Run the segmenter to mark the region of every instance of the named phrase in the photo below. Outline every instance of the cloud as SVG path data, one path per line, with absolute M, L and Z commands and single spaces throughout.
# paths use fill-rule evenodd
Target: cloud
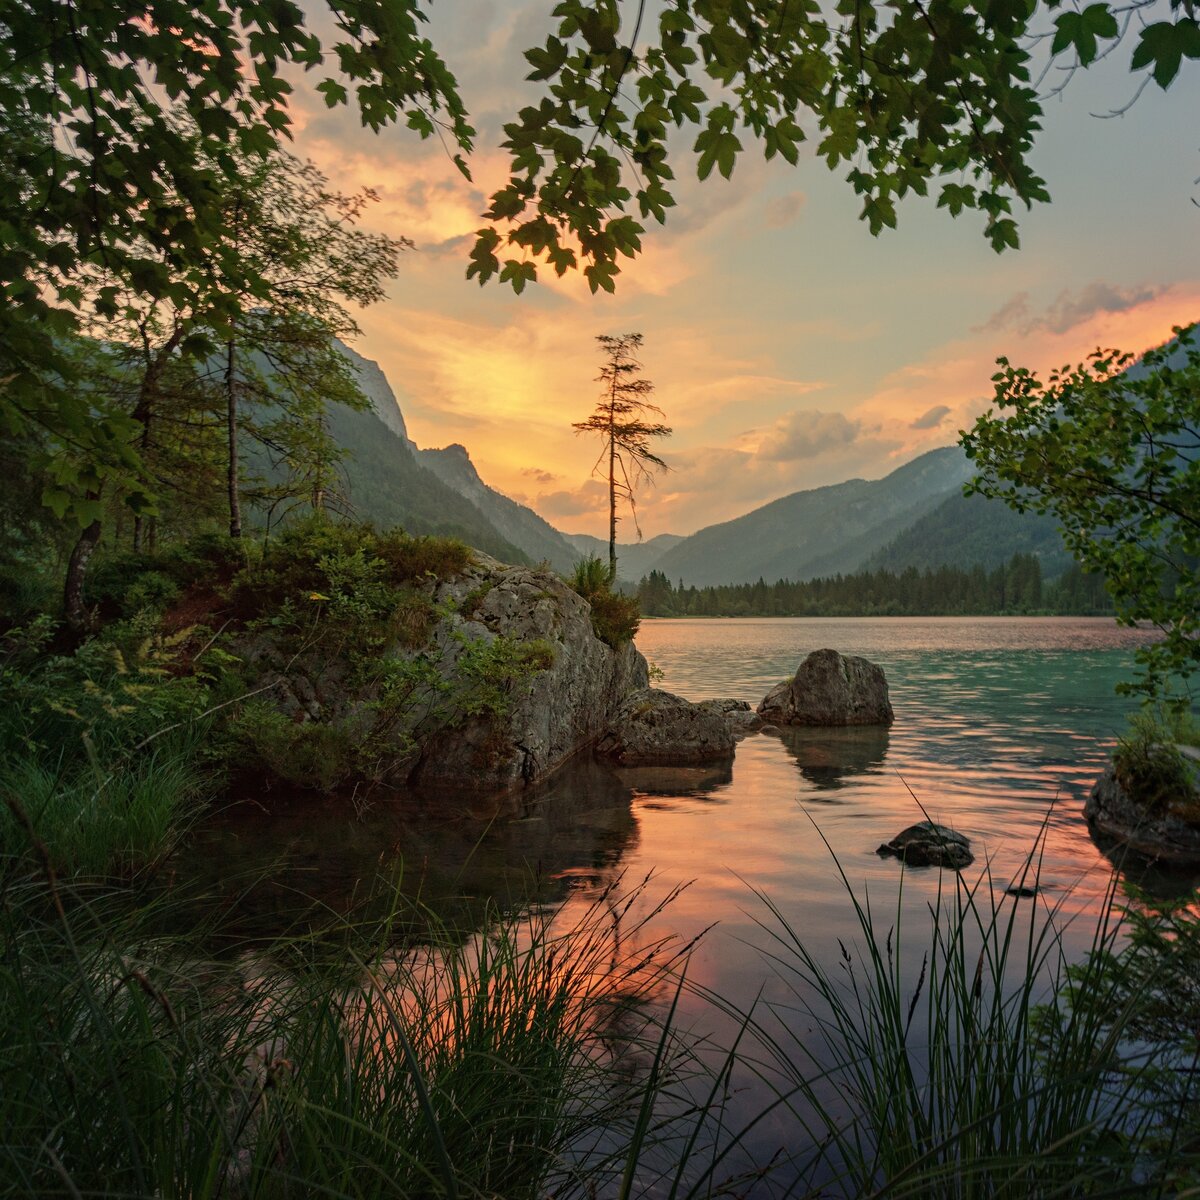
M 776 197 L 768 201 L 764 208 L 764 221 L 769 228 L 779 229 L 784 227 L 795 221 L 799 216 L 806 202 L 805 193 L 798 191 Z
M 544 515 L 562 517 L 576 516 L 595 511 L 607 504 L 607 486 L 594 478 L 575 490 L 563 490 L 539 494 L 536 501 L 536 509 Z
M 1035 313 L 1028 292 L 1017 293 L 981 325 L 974 327 L 974 332 L 1014 330 L 1026 336 L 1039 332 L 1062 334 L 1101 314 L 1126 312 L 1159 297 L 1165 290 L 1163 286 L 1141 285 L 1126 287 L 1095 281 L 1073 292 L 1069 289 L 1062 290 L 1053 303 L 1040 313 Z
M 526 467 L 521 469 L 520 474 L 527 477 L 531 478 L 536 482 L 542 485 L 547 485 L 561 479 L 560 475 L 541 468 L 533 467 Z
M 937 427 L 951 411 L 950 406 L 942 404 L 932 407 L 922 415 L 911 422 L 909 426 L 910 429 L 919 430 L 931 429 Z
M 800 410 L 785 415 L 770 428 L 759 443 L 758 456 L 773 461 L 794 461 L 812 458 L 830 451 L 842 448 L 854 442 L 862 431 L 862 423 L 837 412 L 805 411 Z

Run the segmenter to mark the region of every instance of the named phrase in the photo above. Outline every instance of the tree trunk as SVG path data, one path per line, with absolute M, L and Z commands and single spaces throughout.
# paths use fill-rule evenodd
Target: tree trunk
M 237 439 L 238 425 L 238 400 L 236 376 L 236 341 L 231 338 L 227 344 L 227 363 L 225 379 L 228 413 L 228 472 L 227 477 L 230 537 L 236 539 L 241 537 L 242 532 L 239 489 L 239 472 Z
M 610 431 L 609 476 L 610 508 L 609 552 L 609 582 L 610 586 L 615 584 L 617 569 L 616 540 L 617 520 L 617 503 L 615 477 L 615 435 Z
M 77 634 L 83 634 L 88 628 L 88 616 L 83 604 L 83 588 L 90 559 L 101 537 L 101 521 L 96 519 L 82 531 L 70 555 L 65 579 L 63 599 L 64 613 L 68 629 Z

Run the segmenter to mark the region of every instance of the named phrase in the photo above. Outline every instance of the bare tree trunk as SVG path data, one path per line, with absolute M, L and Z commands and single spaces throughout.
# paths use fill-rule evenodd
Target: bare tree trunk
M 99 542 L 101 534 L 101 522 L 97 518 L 82 531 L 72 551 L 68 562 L 63 595 L 64 614 L 68 628 L 74 633 L 81 634 L 87 630 L 88 618 L 83 601 L 83 588 L 90 559 Z
M 228 472 L 227 477 L 229 516 L 229 533 L 231 538 L 240 538 L 242 533 L 239 488 L 239 472 L 237 439 L 238 427 L 238 399 L 236 375 L 236 342 L 232 337 L 227 344 L 227 362 L 225 378 L 228 413 Z
M 609 476 L 610 511 L 609 550 L 609 585 L 615 584 L 617 569 L 616 541 L 617 519 L 617 502 L 615 476 L 615 461 L 616 457 L 615 434 L 610 431 Z

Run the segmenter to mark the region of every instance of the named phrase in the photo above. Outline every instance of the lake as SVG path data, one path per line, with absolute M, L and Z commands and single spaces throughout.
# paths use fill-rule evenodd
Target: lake
M 1100 618 L 824 619 L 646 620 L 636 643 L 660 673 L 657 686 L 695 700 L 726 695 L 756 703 L 812 650 L 827 647 L 865 656 L 884 667 L 897 720 L 889 729 L 803 730 L 751 735 L 739 743 L 732 767 L 614 769 L 580 760 L 545 786 L 510 800 L 465 806 L 430 797 L 376 797 L 362 805 L 284 795 L 251 797 L 199 831 L 192 867 L 239 912 L 240 936 L 267 939 L 293 927 L 305 896 L 317 898 L 322 912 L 352 913 L 380 875 L 429 904 L 468 918 L 488 901 L 514 905 L 529 895 L 571 911 L 621 876 L 626 887 L 650 877 L 634 909 L 644 914 L 678 885 L 688 885 L 650 925 L 685 942 L 704 933 L 690 960 L 689 980 L 739 1006 L 787 998 L 763 957 L 772 937 L 763 892 L 821 959 L 831 962 L 860 936 L 837 864 L 856 894 L 921 938 L 941 881 L 938 870 L 908 869 L 875 853 L 879 845 L 925 814 L 970 836 L 977 862 L 964 873 L 1003 903 L 1032 905 L 1003 896 L 1043 834 L 1038 905 L 1059 904 L 1069 951 L 1082 956 L 1114 866 L 1089 837 L 1081 806 L 1136 702 L 1114 694 L 1114 683 L 1129 676 L 1132 651 L 1153 635 Z M 719 1024 L 695 998 L 684 998 L 681 1021 Z M 1143 876 L 1143 883 L 1170 890 L 1196 886 L 1194 877 Z M 771 1138 L 788 1136 L 766 1122 L 754 1149 L 771 1153 Z

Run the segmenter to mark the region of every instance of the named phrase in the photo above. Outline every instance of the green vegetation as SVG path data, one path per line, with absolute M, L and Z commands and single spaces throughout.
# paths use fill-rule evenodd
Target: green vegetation
M 1131 718 L 1129 734 L 1119 740 L 1112 757 L 1115 772 L 1122 789 L 1152 816 L 1171 815 L 1200 826 L 1200 763 L 1187 757 L 1179 747 L 1200 748 L 1200 729 L 1190 712 L 1171 706 L 1147 706 Z
M 733 585 L 698 587 L 673 586 L 661 571 L 653 571 L 638 584 L 637 601 L 646 616 L 869 616 L 1035 614 L 1099 614 L 1111 612 L 1111 605 L 1100 579 L 1072 568 L 1051 585 L 1043 584 L 1038 558 L 1019 554 L 991 572 L 980 566 L 967 570 L 946 566 L 919 572 L 913 567 L 898 573 L 887 570 L 868 571 L 826 579 Z
M 0 1196 L 25 1196 L 354 1197 L 585 1196 L 620 1171 L 643 1075 L 623 1068 L 645 1054 L 665 1070 L 668 1064 L 645 1005 L 673 962 L 669 947 L 642 939 L 633 896 L 605 892 L 574 926 L 558 929 L 547 915 L 519 918 L 491 912 L 481 934 L 440 927 L 425 913 L 429 945 L 393 945 L 388 927 L 342 929 L 337 965 L 316 942 L 282 944 L 226 962 L 203 959 L 194 936 L 177 940 L 159 932 L 170 916 L 153 908 L 133 911 L 112 893 L 85 894 L 33 881 L 8 884 L 0 914 L 0 1017 L 5 1033 L 0 1054 Z M 622 934 L 640 940 L 644 952 L 629 959 L 612 954 Z M 606 1130 L 618 1148 L 614 1155 L 593 1145 Z
M 1195 328 L 1177 330 L 1178 341 L 1146 354 L 1136 367 L 1133 356 L 1098 350 L 1085 365 L 1052 373 L 1045 384 L 1034 374 L 1000 359 L 1001 370 L 995 377 L 998 415 L 989 410 L 964 438 L 964 445 L 981 473 L 971 486 L 983 495 L 999 497 L 1015 509 L 1053 514 L 1062 527 L 1065 543 L 1085 570 L 1104 575 L 1120 622 L 1151 621 L 1164 635 L 1135 651 L 1141 675 L 1123 690 L 1187 706 L 1189 676 L 1200 668 L 1200 638 L 1195 627 L 1200 603 L 1200 431 L 1196 400 L 1200 390 L 1200 348 L 1193 346 Z
M 579 561 L 567 582 L 575 592 L 587 600 L 590 606 L 592 626 L 597 637 L 614 648 L 633 639 L 640 621 L 641 611 L 638 599 L 613 590 L 611 584 L 610 565 L 592 555 Z

